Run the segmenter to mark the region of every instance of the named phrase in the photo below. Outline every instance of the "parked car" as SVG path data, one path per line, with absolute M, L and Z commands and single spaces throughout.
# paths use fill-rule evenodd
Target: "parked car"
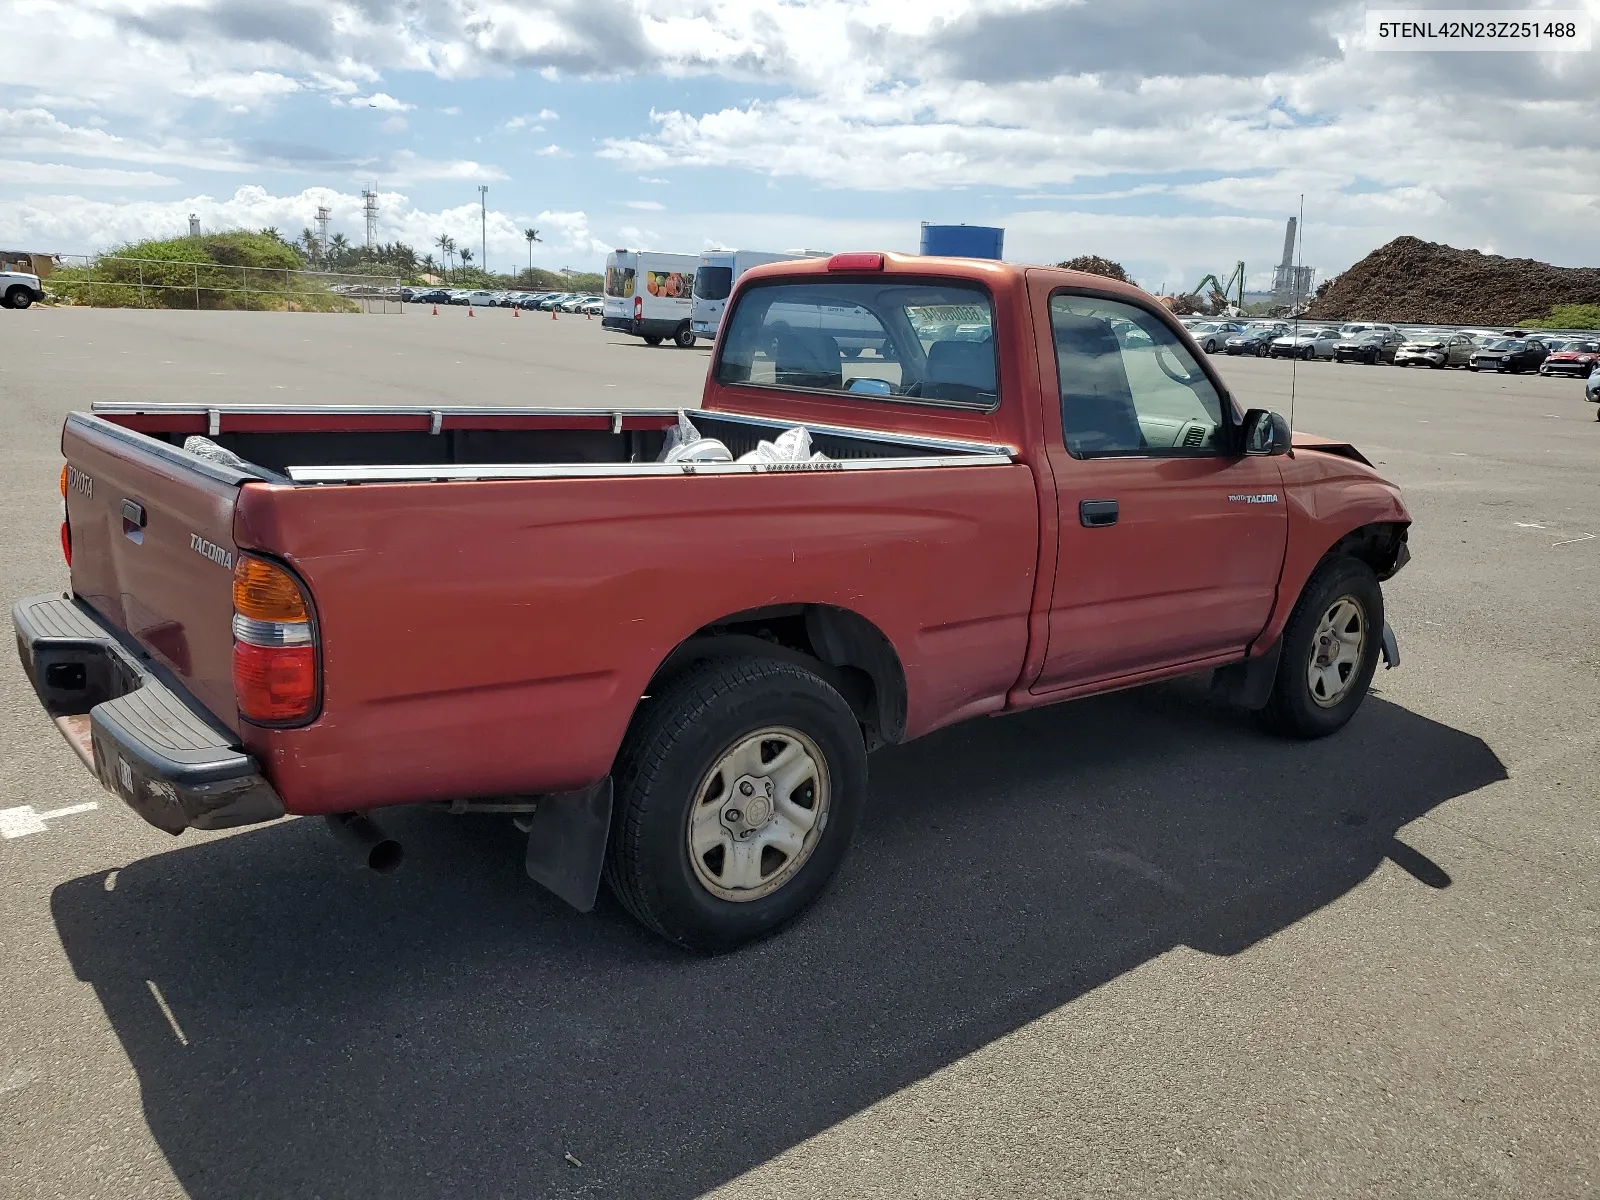
M 1340 336 L 1336 330 L 1324 328 L 1313 330 L 1305 330 L 1275 339 L 1270 346 L 1270 357 L 1296 357 L 1307 360 L 1319 358 L 1334 359 Z
M 29 272 L 14 270 L 0 270 L 0 307 L 11 309 L 25 309 L 44 298 L 44 293 L 39 276 Z
M 1572 339 L 1561 344 L 1559 348 L 1552 351 L 1538 369 L 1540 375 L 1575 375 L 1586 378 L 1600 369 L 1600 339 Z
M 604 306 L 603 298 L 596 296 L 585 298 L 580 304 L 577 311 L 586 316 L 603 316 Z
M 1242 355 L 1267 356 L 1272 340 L 1290 333 L 1290 327 L 1282 322 L 1255 322 L 1245 326 L 1243 330 L 1226 337 L 1224 345 L 1225 352 L 1230 355 Z
M 576 313 L 580 305 L 586 301 L 589 297 L 582 295 L 573 295 L 562 301 L 559 307 L 559 311 L 567 313 Z
M 470 302 L 470 291 L 461 289 L 448 289 L 448 303 L 455 305 L 468 305 Z
M 433 289 L 419 290 L 415 292 L 412 298 L 413 302 L 420 304 L 448 304 L 452 302 L 450 290 L 434 287 Z
M 1207 354 L 1216 353 L 1224 348 L 1227 338 L 1243 332 L 1244 327 L 1236 322 L 1224 322 L 1211 321 L 1199 323 L 1189 329 L 1195 341 Z
M 866 803 L 868 752 L 968 720 L 1195 673 L 1277 732 L 1301 739 L 1335 733 L 1361 706 L 1379 662 L 1398 661 L 1380 585 L 1407 564 L 1410 518 L 1400 493 L 1350 444 L 1292 433 L 1283 415 L 1242 406 L 1165 310 L 1139 289 L 1047 267 L 870 253 L 760 267 L 736 284 L 697 410 L 623 409 L 597 430 L 593 413 L 472 407 L 282 407 L 122 402 L 68 415 L 62 437 L 68 586 L 14 605 L 15 642 L 33 690 L 103 786 L 169 834 L 320 814 L 366 865 L 398 866 L 398 847 L 366 813 L 405 803 L 448 813 L 518 812 L 528 874 L 579 909 L 592 909 L 602 879 L 637 920 L 681 947 L 724 951 L 772 932 L 813 903 L 843 858 Z M 955 308 L 995 326 L 991 340 L 920 344 L 907 307 Z M 894 354 L 847 363 L 826 322 L 841 303 L 876 323 Z M 1113 321 L 1139 326 L 1149 345 L 1121 345 Z M 395 438 L 401 426 L 445 435 Z
M 560 304 L 573 297 L 573 293 L 551 293 L 540 300 L 537 306 L 540 311 L 548 311 L 558 308 Z
M 1507 372 L 1516 374 L 1526 370 L 1535 370 L 1545 361 L 1547 354 L 1544 344 L 1537 339 L 1517 338 L 1499 338 L 1474 348 L 1469 363 L 1469 370 Z
M 1590 374 L 1585 385 L 1585 399 L 1592 403 L 1600 404 L 1600 370 L 1595 370 Z M 1600 410 L 1597 410 L 1597 420 L 1600 420 Z
M 1397 330 L 1369 330 L 1341 337 L 1334 344 L 1334 362 L 1357 362 L 1373 365 L 1380 363 L 1394 363 L 1398 349 L 1406 340 Z
M 1395 353 L 1393 360 L 1396 366 L 1420 365 L 1433 368 L 1464 367 L 1470 363 L 1476 346 L 1474 339 L 1470 335 L 1459 333 L 1430 335 L 1413 335 L 1405 340 Z
M 550 295 L 550 293 L 537 292 L 524 294 L 517 302 L 516 307 L 526 310 L 537 310 L 541 302 Z
M 1360 334 L 1370 332 L 1399 332 L 1394 325 L 1386 323 L 1362 322 L 1349 322 L 1340 326 L 1337 331 L 1342 338 L 1352 338 Z

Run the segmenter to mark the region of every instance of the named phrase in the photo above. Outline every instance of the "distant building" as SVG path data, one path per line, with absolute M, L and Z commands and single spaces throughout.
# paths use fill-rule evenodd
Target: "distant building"
M 0 251 L 0 269 L 25 272 L 37 275 L 42 279 L 48 278 L 54 265 L 52 256 L 46 253 L 5 249 Z

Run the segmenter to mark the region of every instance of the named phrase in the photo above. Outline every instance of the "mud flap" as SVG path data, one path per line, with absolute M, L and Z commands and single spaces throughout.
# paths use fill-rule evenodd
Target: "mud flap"
M 524 866 L 528 876 L 579 911 L 592 912 L 597 897 L 610 829 L 613 798 L 612 779 L 608 776 L 599 783 L 581 791 L 543 796 L 534 812 L 518 822 L 529 834 Z
M 1390 625 L 1386 622 L 1383 628 L 1381 638 L 1381 650 L 1385 665 L 1385 669 L 1392 669 L 1400 664 L 1400 658 L 1396 638 Z
M 1247 710 L 1258 711 L 1268 704 L 1276 678 L 1282 649 L 1281 637 L 1264 654 L 1217 669 L 1212 676 L 1212 690 L 1224 700 Z

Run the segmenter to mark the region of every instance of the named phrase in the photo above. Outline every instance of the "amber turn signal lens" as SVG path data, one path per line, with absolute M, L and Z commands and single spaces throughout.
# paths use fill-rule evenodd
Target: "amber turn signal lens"
M 236 613 L 247 618 L 264 621 L 304 621 L 309 619 L 304 599 L 298 584 L 286 570 L 266 560 L 240 556 L 235 567 L 233 590 L 233 602 Z
M 64 464 L 61 469 L 59 484 L 62 498 L 66 500 L 68 493 L 68 466 Z

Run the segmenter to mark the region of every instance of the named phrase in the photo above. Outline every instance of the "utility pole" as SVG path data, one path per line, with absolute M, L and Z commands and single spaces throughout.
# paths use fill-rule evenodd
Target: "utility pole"
M 480 194 L 480 219 L 481 233 L 480 256 L 480 268 L 487 276 L 488 270 L 487 265 L 486 242 L 486 194 L 489 186 L 481 183 L 478 187 Z
M 368 189 L 362 192 L 364 204 L 365 228 L 365 237 L 366 245 L 369 249 L 374 245 L 376 234 L 378 211 L 378 197 L 376 191 Z

